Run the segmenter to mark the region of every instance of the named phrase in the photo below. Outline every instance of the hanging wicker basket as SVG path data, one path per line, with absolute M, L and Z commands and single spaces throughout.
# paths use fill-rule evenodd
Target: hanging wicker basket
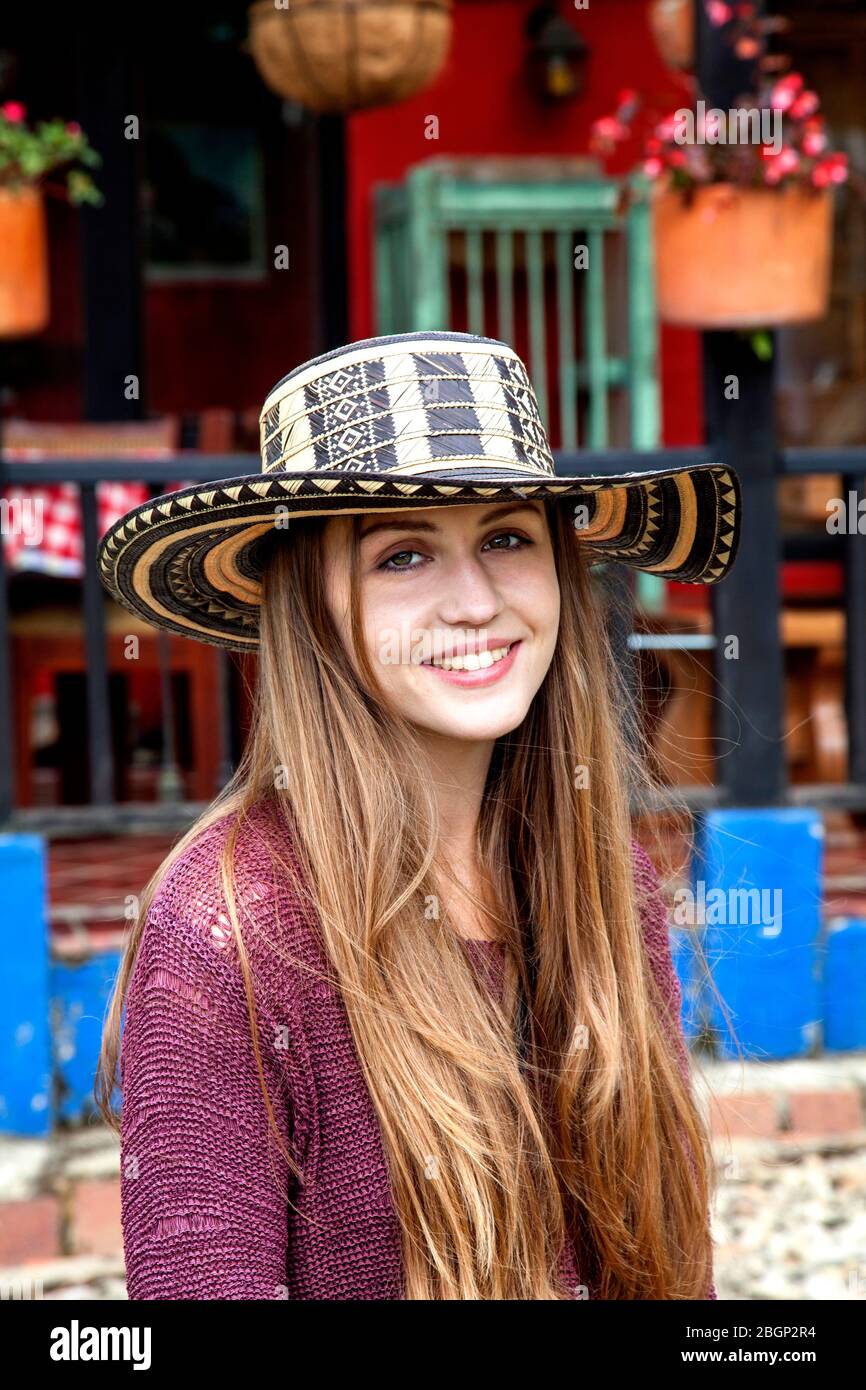
M 820 319 L 826 315 L 829 297 L 833 236 L 833 205 L 831 189 L 813 190 L 795 185 L 774 189 L 747 188 L 721 183 L 699 187 L 689 199 L 676 189 L 660 188 L 654 198 L 653 215 L 658 311 L 662 321 L 691 327 L 728 329 L 771 327 Z
M 18 189 L 0 188 L 0 338 L 16 338 L 40 332 L 46 327 L 49 319 L 49 299 L 46 221 L 42 191 L 37 187 L 25 186 Z
M 655 43 L 661 57 L 668 68 L 675 71 L 691 71 L 694 65 L 694 0 L 653 0 L 649 8 L 649 21 Z
M 272 91 L 319 113 L 337 113 L 393 103 L 411 96 L 436 78 L 447 56 L 452 32 L 452 0 L 291 0 L 287 9 L 275 8 L 273 0 L 256 0 L 249 10 L 249 46 L 262 79 Z

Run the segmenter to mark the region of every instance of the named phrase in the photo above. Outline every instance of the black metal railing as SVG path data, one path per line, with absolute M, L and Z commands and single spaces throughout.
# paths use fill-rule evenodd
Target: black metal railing
M 729 440 L 717 446 L 646 451 L 612 450 L 557 455 L 557 471 L 607 474 L 670 467 L 689 462 L 728 459 L 739 470 L 743 491 L 743 530 L 736 564 L 723 584 L 712 587 L 714 635 L 654 636 L 649 644 L 620 620 L 616 640 L 633 651 L 641 645 L 713 649 L 715 736 L 726 748 L 713 786 L 675 787 L 674 796 L 697 810 L 712 805 L 809 804 L 866 810 L 866 538 L 858 532 L 856 514 L 846 534 L 816 538 L 835 542 L 844 560 L 846 613 L 845 696 L 849 744 L 847 781 L 837 784 L 788 786 L 785 759 L 779 573 L 785 542 L 778 531 L 775 490 L 779 477 L 801 474 L 841 473 L 843 497 L 864 498 L 866 449 L 785 449 L 771 454 L 772 467 L 755 477 L 751 459 L 732 458 Z M 143 470 L 153 495 L 178 478 L 204 482 L 257 472 L 257 455 L 203 455 L 192 451 L 153 461 L 56 458 L 37 463 L 0 460 L 0 488 L 75 483 L 80 493 L 85 564 L 81 583 L 86 673 L 86 734 L 90 795 L 87 806 L 25 807 L 16 805 L 12 654 L 7 579 L 0 548 L 0 826 L 56 834 L 187 825 L 201 803 L 184 801 L 174 759 L 174 715 L 165 646 L 162 650 L 161 679 L 163 730 L 159 801 L 116 803 L 106 631 L 106 596 L 95 563 L 98 535 L 96 486 L 102 481 L 140 481 Z M 219 671 L 220 708 L 213 728 L 219 747 L 217 782 L 221 785 L 231 773 L 233 710 L 229 653 L 214 649 Z M 725 660 L 719 649 L 719 633 L 739 635 L 744 651 L 738 661 Z M 761 586 L 756 579 L 756 566 L 773 578 Z
M 17 805 L 15 767 L 15 674 L 13 669 L 8 582 L 2 540 L 0 535 L 0 798 L 0 825 L 50 834 L 111 833 L 119 829 L 174 829 L 189 823 L 201 803 L 183 801 L 181 781 L 175 762 L 174 706 L 169 668 L 167 634 L 154 629 L 158 641 L 162 727 L 162 761 L 158 780 L 159 798 L 156 802 L 118 803 L 114 796 L 115 776 L 110 706 L 106 622 L 106 593 L 95 564 L 99 535 L 96 487 L 101 482 L 141 482 L 143 474 L 153 496 L 179 478 L 196 483 L 257 472 L 258 454 L 210 455 L 194 451 L 146 461 L 51 457 L 43 461 L 11 461 L 0 456 L 0 491 L 17 486 L 39 487 L 71 482 L 79 489 L 84 564 L 81 583 L 86 695 L 86 730 L 89 800 L 81 806 L 24 807 Z M 212 728 L 218 745 L 217 782 L 222 786 L 232 771 L 233 718 L 230 655 L 216 648 L 218 703 Z

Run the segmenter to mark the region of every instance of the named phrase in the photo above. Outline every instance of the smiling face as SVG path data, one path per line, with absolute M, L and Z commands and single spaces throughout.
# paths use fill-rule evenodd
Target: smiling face
M 359 577 L 362 624 L 368 654 L 389 703 L 416 727 L 457 740 L 494 740 L 520 725 L 549 668 L 559 632 L 560 595 L 549 530 L 543 504 L 513 502 L 490 507 L 476 504 L 365 514 L 360 525 Z M 347 651 L 352 654 L 349 626 L 349 565 L 352 518 L 331 517 L 323 533 L 327 602 Z

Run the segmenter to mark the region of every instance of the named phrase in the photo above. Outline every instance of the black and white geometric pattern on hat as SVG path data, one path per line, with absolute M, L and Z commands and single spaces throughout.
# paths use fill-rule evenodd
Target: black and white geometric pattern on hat
M 426 352 L 403 351 L 335 365 L 334 369 L 288 391 L 262 417 L 262 441 L 264 470 L 379 472 L 393 470 L 410 475 L 441 471 L 443 466 L 491 463 L 528 469 L 548 477 L 554 475 L 554 464 L 531 384 L 520 359 L 492 353 Z

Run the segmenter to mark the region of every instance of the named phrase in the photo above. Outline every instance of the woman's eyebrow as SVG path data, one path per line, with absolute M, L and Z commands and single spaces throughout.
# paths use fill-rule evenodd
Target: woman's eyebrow
M 359 532 L 361 541 L 374 533 L 389 530 L 404 531 L 408 530 L 433 532 L 440 531 L 440 527 L 431 521 L 390 519 L 372 523 Z M 479 519 L 479 526 L 487 525 L 492 521 L 500 519 L 515 512 L 528 510 L 537 514 L 536 508 L 530 503 L 524 502 L 504 505 L 487 512 Z

